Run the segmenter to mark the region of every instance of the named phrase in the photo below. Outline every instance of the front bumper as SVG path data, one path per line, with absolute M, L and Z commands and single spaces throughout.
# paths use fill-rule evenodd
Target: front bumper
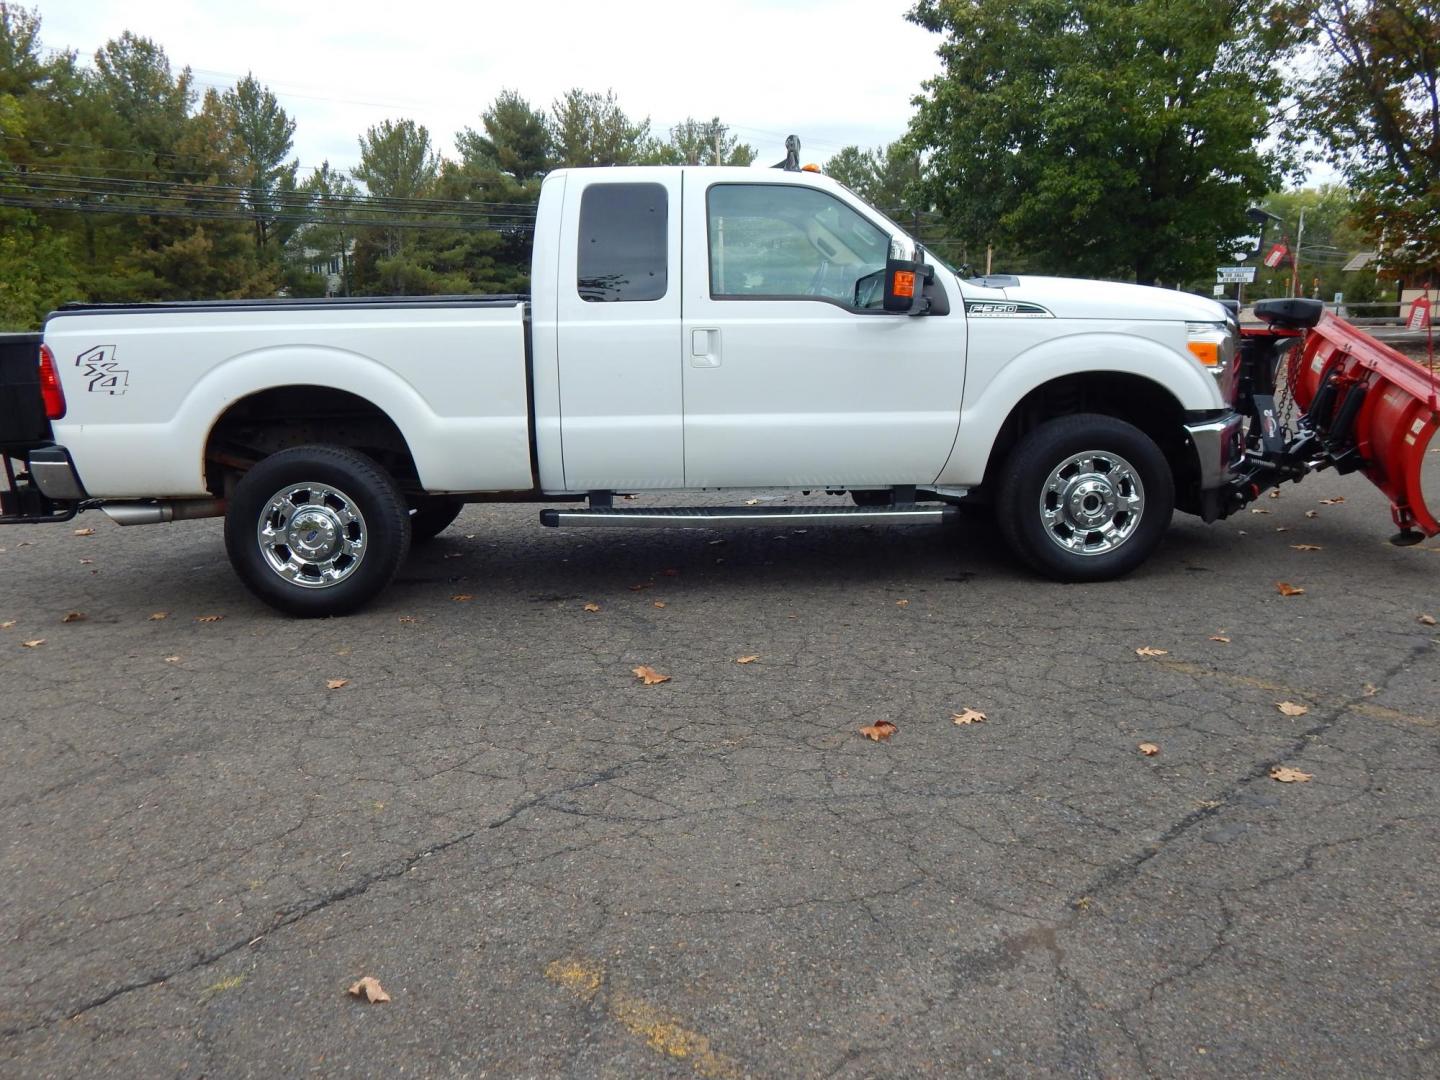
M 1234 478 L 1237 467 L 1243 462 L 1245 454 L 1245 418 L 1238 413 L 1228 412 L 1218 416 L 1209 416 L 1184 425 L 1196 456 L 1199 491 L 1208 492 L 1222 488 Z

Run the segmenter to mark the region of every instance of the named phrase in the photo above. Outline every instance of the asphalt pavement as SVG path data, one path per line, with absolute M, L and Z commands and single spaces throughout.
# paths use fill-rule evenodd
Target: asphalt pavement
M 546 530 L 531 507 L 469 507 L 452 530 L 414 553 L 392 589 L 364 613 L 334 621 L 292 621 L 252 601 L 228 570 L 217 521 L 119 529 L 95 513 L 65 525 L 0 530 L 0 1068 L 4 1076 L 886 1077 L 891 1076 L 1433 1076 L 1440 1072 L 1440 662 L 1440 540 L 1398 549 L 1383 498 L 1361 478 L 1323 475 L 1213 527 L 1179 516 L 1158 556 L 1126 581 L 1083 587 L 1045 583 L 1017 569 L 979 516 L 952 527 L 687 531 Z M 347 991 L 369 975 L 391 999 L 370 1005 Z M 670 679 L 648 686 L 631 671 L 644 665 Z M 894 724 L 884 742 L 859 731 Z

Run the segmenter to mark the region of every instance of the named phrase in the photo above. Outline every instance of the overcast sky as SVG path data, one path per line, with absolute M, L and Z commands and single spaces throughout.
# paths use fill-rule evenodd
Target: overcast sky
M 479 114 L 504 87 L 517 90 L 535 105 L 546 106 L 569 87 L 613 91 L 631 117 L 649 117 L 657 135 L 688 115 L 701 120 L 718 115 L 759 152 L 762 165 L 782 159 L 786 134 L 801 135 L 804 159 L 822 161 L 845 144 L 879 145 L 901 136 L 912 110 L 910 99 L 940 66 L 934 54 L 939 38 L 904 20 L 908 0 L 731 0 L 722 3 L 547 0 L 498 3 L 298 2 L 294 0 L 40 0 L 43 42 L 47 47 L 75 49 L 87 61 L 104 42 L 127 29 L 160 43 L 177 71 L 188 64 L 200 86 L 228 87 L 248 71 L 272 89 L 297 125 L 294 151 L 306 169 L 327 159 L 346 169 L 358 161 L 357 136 L 383 119 L 411 118 L 428 127 L 437 146 L 451 154 L 455 131 L 480 124 Z

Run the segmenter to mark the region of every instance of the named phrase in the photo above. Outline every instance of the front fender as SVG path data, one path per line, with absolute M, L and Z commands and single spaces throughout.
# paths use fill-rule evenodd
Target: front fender
M 937 484 L 972 487 L 980 484 L 1001 429 L 1019 403 L 1034 390 L 1066 376 L 1118 373 L 1142 377 L 1170 394 L 1184 411 L 1224 409 L 1224 402 L 1211 376 L 1192 359 L 1150 339 L 1112 331 L 1082 331 L 1041 341 L 991 369 L 985 362 L 986 347 L 972 338 L 965 396 L 956 442 Z M 1004 340 L 997 335 L 996 346 Z

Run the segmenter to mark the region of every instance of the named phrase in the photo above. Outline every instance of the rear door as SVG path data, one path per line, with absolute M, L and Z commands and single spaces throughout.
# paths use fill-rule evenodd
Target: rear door
M 686 170 L 684 355 L 685 469 L 687 487 L 719 487 L 925 484 L 935 480 L 947 459 L 957 434 L 963 389 L 966 335 L 959 297 L 951 297 L 953 314 L 909 317 L 882 313 L 878 287 L 857 299 L 856 284 L 884 268 L 892 238 L 890 229 L 842 198 L 842 189 L 765 177 L 750 180 L 731 171 L 716 180 L 702 168 Z
M 577 491 L 604 489 L 628 490 L 678 488 L 684 484 L 683 409 L 680 363 L 681 315 L 681 170 L 580 170 L 569 175 L 564 206 L 566 240 L 560 258 L 557 319 L 561 441 L 566 489 Z

